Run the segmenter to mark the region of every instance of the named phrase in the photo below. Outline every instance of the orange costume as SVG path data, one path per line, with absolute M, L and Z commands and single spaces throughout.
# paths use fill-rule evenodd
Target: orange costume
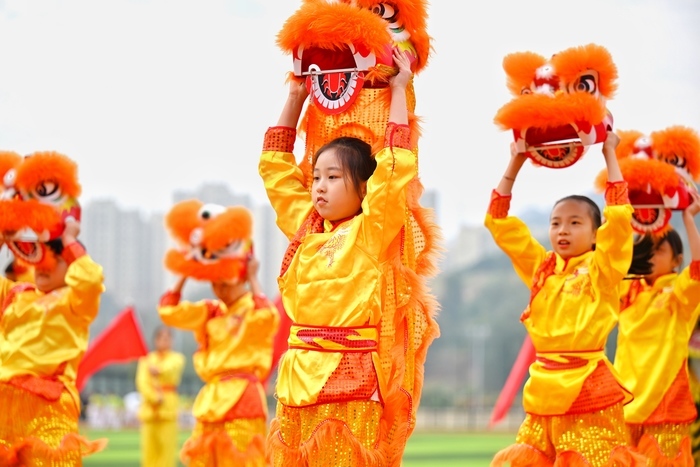
M 688 344 L 698 318 L 700 298 L 700 261 L 694 261 L 679 274 L 673 273 L 658 277 L 651 286 L 643 279 L 633 281 L 623 300 L 623 309 L 620 315 L 617 351 L 614 362 L 625 386 L 633 392 L 635 399 L 624 408 L 625 419 L 629 426 L 632 444 L 657 465 L 693 466 L 689 433 L 689 426 L 695 419 L 697 414 L 690 388 L 687 364 L 688 354 Z
M 534 466 L 618 466 L 645 465 L 643 461 L 627 447 L 622 406 L 631 396 L 620 384 L 603 350 L 608 335 L 618 321 L 619 286 L 628 269 L 632 256 L 632 231 L 630 223 L 632 208 L 628 203 L 626 183 L 609 184 L 606 194 L 605 221 L 598 230 L 595 250 L 564 260 L 553 252 L 549 252 L 531 236 L 526 225 L 518 219 L 507 215 L 511 196 L 503 196 L 494 191 L 485 223 L 498 245 L 510 258 L 518 275 L 531 289 L 530 303 L 521 317 L 536 350 L 536 360 L 530 367 L 530 377 L 525 386 L 523 398 L 526 417 L 518 433 L 515 444 L 501 451 L 495 457 L 491 465 Z
M 321 218 L 313 208 L 311 198 L 293 154 L 295 132 L 294 128 L 274 127 L 267 131 L 259 168 L 270 200 L 278 216 L 278 225 L 292 241 L 285 257 L 279 282 L 284 306 L 293 322 L 289 339 L 289 349 L 280 361 L 276 393 L 278 400 L 276 419 L 272 423 L 269 439 L 275 466 L 333 466 L 388 465 L 391 435 L 386 424 L 380 422 L 394 402 L 387 400 L 389 383 L 383 371 L 379 348 L 382 314 L 394 304 L 384 290 L 390 280 L 389 250 L 405 223 L 406 185 L 416 176 L 416 154 L 408 149 L 409 127 L 389 124 L 386 133 L 385 147 L 376 155 L 377 167 L 367 183 L 367 194 L 362 203 L 362 212 L 354 217 L 334 224 Z
M 219 300 L 205 300 L 194 303 L 179 300 L 179 296 L 167 291 L 161 300 L 158 310 L 162 321 L 170 326 L 193 331 L 200 347 L 193 357 L 195 371 L 205 383 L 194 402 L 193 413 L 197 422 L 192 434 L 183 447 L 180 458 L 189 466 L 264 466 L 264 437 L 266 430 L 267 406 L 265 392 L 261 381 L 265 380 L 270 370 L 272 355 L 272 340 L 278 326 L 279 316 L 276 307 L 266 298 L 247 293 L 228 308 Z
M 77 199 L 81 189 L 77 179 L 77 165 L 64 155 L 53 152 L 39 152 L 23 158 L 11 153 L 0 152 L 0 174 L 4 183 L 0 198 L 0 231 L 3 240 L 20 262 L 30 264 L 36 272 L 59 278 L 55 282 L 58 287 L 44 293 L 31 283 L 17 283 L 0 277 L 0 441 L 0 465 L 81 466 L 81 457 L 100 450 L 107 444 L 104 440 L 88 441 L 79 435 L 80 400 L 75 382 L 79 364 L 87 348 L 90 324 L 98 313 L 103 286 L 102 268 L 89 257 L 81 244 L 63 235 L 68 217 L 79 220 L 80 208 Z
M 0 407 L 0 465 L 29 465 L 72 466 L 81 465 L 81 457 L 105 447 L 102 441 L 90 442 L 79 436 L 78 421 L 80 410 L 80 400 L 75 384 L 76 373 L 81 358 L 87 348 L 89 325 L 97 314 L 102 290 L 102 268 L 84 254 L 71 263 L 66 274 L 66 287 L 45 294 L 26 284 L 17 284 L 0 277 L 0 300 L 5 308 L 0 312 Z

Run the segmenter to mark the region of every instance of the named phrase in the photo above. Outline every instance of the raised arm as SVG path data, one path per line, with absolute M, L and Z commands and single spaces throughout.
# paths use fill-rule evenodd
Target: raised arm
M 693 202 L 683 211 L 683 222 L 687 233 L 690 255 L 691 264 L 700 262 L 700 234 L 694 217 L 700 212 L 700 194 L 696 193 L 692 193 Z
M 546 256 L 546 249 L 533 237 L 525 224 L 518 218 L 509 216 L 510 202 L 512 198 L 512 190 L 515 181 L 527 157 L 524 153 L 518 153 L 513 142 L 510 146 L 510 159 L 496 189 L 492 190 L 490 202 L 484 225 L 485 225 L 492 235 L 496 243 L 509 257 L 517 274 L 527 286 L 531 287 L 533 278 L 538 268 Z
M 82 244 L 77 241 L 80 230 L 79 222 L 70 218 L 66 223 L 64 231 L 62 235 L 63 249 L 61 256 L 68 266 L 65 277 L 65 282 L 69 289 L 68 298 L 72 312 L 83 317 L 91 322 L 98 313 L 101 295 L 104 290 L 102 267 L 91 259 L 87 254 Z
M 391 99 L 387 126 L 385 136 L 384 147 L 376 156 L 377 167 L 367 182 L 367 192 L 362 204 L 362 210 L 365 220 L 363 225 L 366 236 L 372 238 L 368 243 L 367 247 L 371 254 L 379 258 L 386 252 L 390 244 L 399 233 L 405 221 L 406 186 L 417 174 L 417 158 L 411 147 L 406 96 L 406 89 L 412 77 L 409 61 L 404 52 L 394 49 L 393 53 L 394 61 L 400 71 L 390 79 L 390 87 Z
M 296 128 L 308 94 L 304 83 L 292 80 L 289 86 L 289 93 L 277 122 L 277 126 L 268 128 L 264 138 L 263 149 L 259 165 L 259 172 L 264 182 L 267 194 L 273 208 L 277 214 L 277 224 L 286 236 L 291 239 L 311 211 L 313 206 L 306 186 L 303 172 L 297 165 L 293 152 L 296 135 Z
M 615 151 L 621 139 L 613 132 L 609 130 L 602 150 L 607 169 L 608 180 L 605 193 L 606 206 L 603 213 L 606 220 L 598 230 L 596 238 L 596 246 L 593 264 L 598 266 L 591 273 L 602 285 L 600 290 L 617 290 L 611 288 L 620 283 L 629 270 L 633 255 L 633 232 L 631 224 L 633 209 L 629 202 L 627 184 L 622 177 Z

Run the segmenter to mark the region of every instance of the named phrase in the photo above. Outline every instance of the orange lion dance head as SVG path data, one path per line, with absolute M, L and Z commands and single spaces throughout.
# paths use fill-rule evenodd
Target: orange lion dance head
M 390 101 L 389 78 L 399 72 L 393 63 L 392 50 L 398 48 L 409 55 L 414 73 L 418 74 L 427 64 L 431 49 L 426 27 L 427 17 L 427 2 L 423 0 L 392 0 L 384 3 L 371 0 L 303 0 L 301 6 L 285 23 L 277 38 L 278 47 L 293 57 L 293 79 L 304 80 L 310 93 L 310 101 L 299 129 L 305 135 L 306 149 L 304 159 L 300 165 L 309 184 L 311 157 L 322 145 L 337 137 L 348 136 L 360 138 L 378 150 L 383 142 Z M 412 113 L 415 107 L 413 86 L 407 88 L 407 100 L 411 117 L 412 134 L 416 143 L 419 134 L 417 122 Z
M 617 69 L 607 49 L 594 43 L 582 46 L 570 48 L 555 54 L 549 60 L 533 52 L 520 52 L 507 55 L 503 61 L 503 67 L 507 75 L 507 86 L 515 97 L 499 109 L 494 119 L 495 123 L 505 130 L 512 130 L 518 152 L 527 154 L 535 164 L 552 168 L 562 168 L 570 166 L 582 157 L 590 145 L 605 141 L 607 131 L 611 131 L 613 127 L 612 117 L 606 107 L 606 101 L 612 97 L 616 89 Z
M 247 272 L 247 263 L 252 253 L 252 216 L 249 210 L 240 206 L 226 207 L 215 204 L 206 204 L 194 199 L 176 203 L 166 216 L 165 224 L 178 246 L 168 251 L 165 257 L 165 267 L 175 274 L 200 280 L 214 282 L 236 282 L 244 280 Z
M 698 192 L 696 182 L 700 181 L 700 138 L 697 132 L 690 128 L 682 126 L 672 126 L 662 130 L 653 132 L 648 136 L 636 130 L 617 131 L 620 141 L 616 152 L 622 174 L 628 184 L 630 201 L 635 209 L 632 218 L 632 225 L 635 231 L 641 234 L 663 235 L 670 227 L 669 223 L 674 210 L 682 210 L 692 203 L 691 192 Z M 605 170 L 598 175 L 596 182 L 596 188 L 602 191 L 607 180 Z
M 63 232 L 66 220 L 70 217 L 80 222 L 81 210 L 78 200 L 81 190 L 77 173 L 77 164 L 65 155 L 55 152 L 49 151 L 35 153 L 19 159 L 14 156 L 3 155 L 0 159 L 0 168 L 3 178 L 2 198 L 0 200 L 0 233 L 17 259 L 33 265 L 40 270 L 53 268 L 55 259 L 46 243 L 60 238 Z

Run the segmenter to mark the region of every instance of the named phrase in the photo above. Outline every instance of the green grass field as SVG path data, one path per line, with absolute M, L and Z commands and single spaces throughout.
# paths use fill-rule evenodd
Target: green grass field
M 403 460 L 403 467 L 487 467 L 495 452 L 513 442 L 515 434 L 471 433 L 426 433 L 418 432 L 413 434 L 408 443 Z M 103 438 L 109 438 L 109 444 L 105 451 L 89 457 L 84 460 L 85 467 L 139 467 L 139 432 L 134 430 L 124 431 L 91 431 L 84 432 L 90 439 Z M 180 444 L 188 437 L 188 432 L 180 432 Z

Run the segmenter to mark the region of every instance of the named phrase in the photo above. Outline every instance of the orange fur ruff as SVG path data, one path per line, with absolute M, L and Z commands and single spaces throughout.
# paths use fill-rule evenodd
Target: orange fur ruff
M 630 191 L 634 190 L 645 191 L 650 185 L 655 192 L 664 193 L 678 185 L 679 177 L 671 165 L 656 160 L 648 159 L 626 158 L 619 161 L 621 171 Z M 607 171 L 604 170 L 599 173 L 595 182 L 596 189 L 602 193 L 605 189 L 607 181 Z
M 499 109 L 494 119 L 495 123 L 505 130 L 517 128 L 527 128 L 531 127 L 548 128 L 569 124 L 576 121 L 580 121 L 597 123 L 603 120 L 607 112 L 598 99 L 588 93 L 578 93 L 574 94 L 559 94 L 554 97 L 538 94 L 527 94 L 512 100 Z
M 186 200 L 176 204 L 166 215 L 165 224 L 171 235 L 183 247 L 169 250 L 166 254 L 164 262 L 167 269 L 174 273 L 199 280 L 216 281 L 239 279 L 245 272 L 248 256 L 251 252 L 252 224 L 252 216 L 249 210 L 241 206 L 226 207 L 207 205 L 198 200 Z M 192 241 L 195 228 L 199 233 L 199 237 L 193 245 Z M 201 257 L 192 257 L 193 250 L 200 251 Z M 226 249 L 241 243 L 232 253 Z
M 672 126 L 663 130 L 652 132 L 650 136 L 652 143 L 652 147 L 658 158 L 667 162 L 673 164 L 676 157 L 681 158 L 687 163 L 685 168 L 696 182 L 700 181 L 700 137 L 696 131 L 688 127 L 682 126 Z
M 66 156 L 56 152 L 36 152 L 25 158 L 17 171 L 16 187 L 23 192 L 29 192 L 43 182 L 50 181 L 59 185 L 62 193 L 71 197 L 76 198 L 81 194 L 81 187 L 78 181 L 77 168 L 77 164 Z
M 574 47 L 565 50 L 556 54 L 552 57 L 551 61 L 558 75 L 563 83 L 573 83 L 578 76 L 583 72 L 590 69 L 594 70 L 598 72 L 598 87 L 601 94 L 609 99 L 613 97 L 617 88 L 616 81 L 618 77 L 617 67 L 614 63 L 610 54 L 607 49 L 599 45 L 592 44 L 582 46 Z
M 518 52 L 506 55 L 503 60 L 503 68 L 507 76 L 507 85 L 512 94 L 516 96 L 520 96 L 523 89 L 529 89 L 533 77 L 537 69 L 542 66 L 547 62 L 546 58 L 536 53 L 530 52 Z
M 635 144 L 638 139 L 644 136 L 644 134 L 636 130 L 617 130 L 616 133 L 621 140 L 616 148 L 616 156 L 618 160 L 632 156 L 635 152 Z M 601 189 L 601 191 L 604 190 L 604 185 Z

